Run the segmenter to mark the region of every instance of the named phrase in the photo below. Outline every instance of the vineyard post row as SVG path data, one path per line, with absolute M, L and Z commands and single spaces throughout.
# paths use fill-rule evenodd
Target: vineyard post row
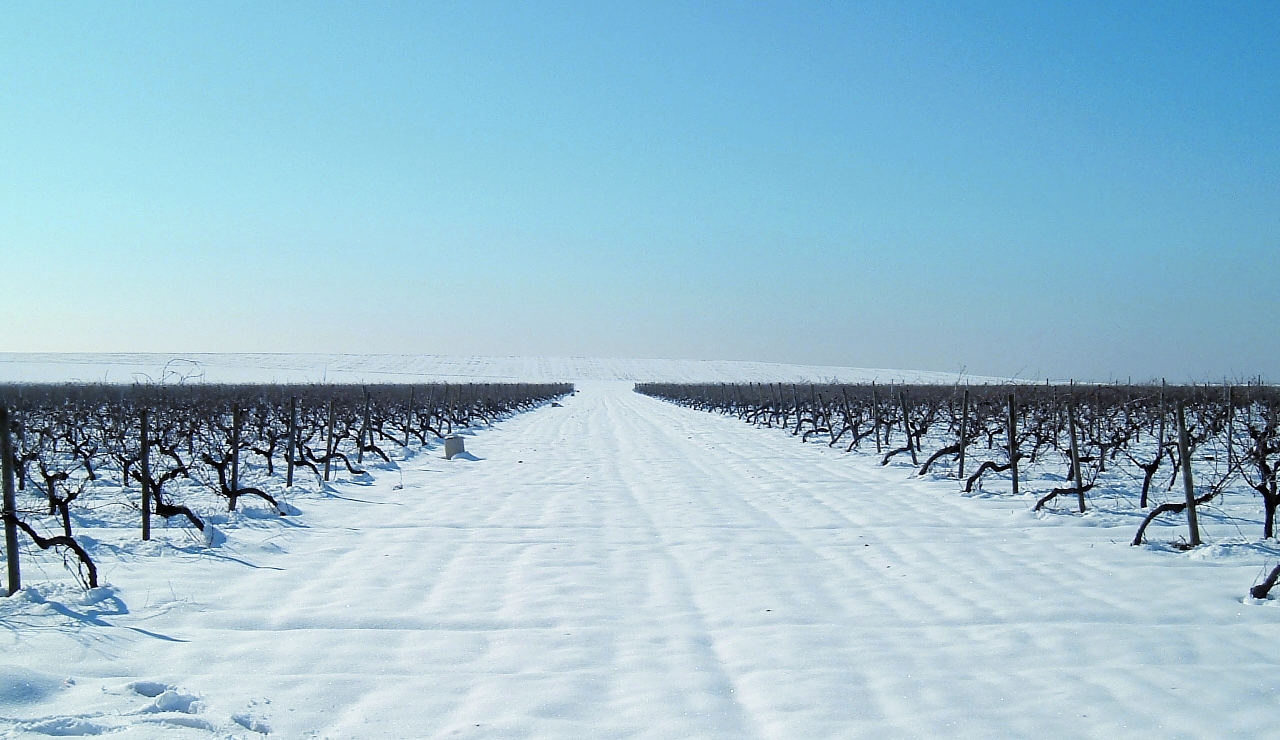
M 853 452 L 871 439 L 883 466 L 900 454 L 909 454 L 919 476 L 938 466 L 955 465 L 950 470 L 970 493 L 987 474 L 1009 472 L 1013 493 L 1020 492 L 1019 464 L 1063 469 L 1068 486 L 1050 490 L 1036 501 L 1035 511 L 1048 506 L 1059 496 L 1074 496 L 1079 513 L 1087 510 L 1087 497 L 1109 465 L 1132 470 L 1142 483 L 1139 507 L 1148 510 L 1152 490 L 1162 485 L 1168 493 L 1180 478 L 1183 485 L 1182 501 L 1168 501 L 1151 508 L 1132 542 L 1140 545 L 1148 525 L 1159 515 L 1186 512 L 1189 547 L 1202 543 L 1195 511 L 1236 484 L 1243 484 L 1262 497 L 1264 538 L 1274 537 L 1280 450 L 1277 419 L 1280 408 L 1280 388 L 1259 383 L 1214 386 L 1043 384 L 984 386 L 901 385 L 884 395 L 875 382 L 868 384 L 637 384 L 635 391 L 690 407 L 733 415 L 759 426 L 786 428 L 805 441 L 815 437 Z M 917 457 L 927 444 L 936 449 L 921 466 Z M 966 464 L 982 457 L 977 469 L 966 477 Z M 1166 426 L 1176 429 L 1176 439 L 1166 433 Z M 892 447 L 895 435 L 902 446 Z
M 205 523 L 195 510 L 164 488 L 185 480 L 186 499 L 192 499 L 192 489 L 214 493 L 233 512 L 242 496 L 259 497 L 282 515 L 286 512 L 266 489 L 243 485 L 246 466 L 255 464 L 260 480 L 274 479 L 277 456 L 284 456 L 286 489 L 293 486 L 297 467 L 309 469 L 321 482 L 330 480 L 333 461 L 359 476 L 366 452 L 391 462 L 382 445 L 410 446 L 415 437 L 422 445 L 479 422 L 490 423 L 507 414 L 522 411 L 571 393 L 574 386 L 562 383 L 450 384 L 407 385 L 246 385 L 118 386 L 78 384 L 0 385 L 0 465 L 3 469 L 3 511 L 9 595 L 20 589 L 19 530 L 41 549 L 74 553 L 80 579 L 89 587 L 97 586 L 97 567 L 74 535 L 72 510 L 82 498 L 109 495 L 103 484 L 109 476 L 127 493 L 131 479 L 140 483 L 141 538 L 150 539 L 152 513 L 168 519 L 179 515 L 203 532 Z M 19 505 L 19 497 L 30 485 L 35 491 L 24 495 L 46 509 Z

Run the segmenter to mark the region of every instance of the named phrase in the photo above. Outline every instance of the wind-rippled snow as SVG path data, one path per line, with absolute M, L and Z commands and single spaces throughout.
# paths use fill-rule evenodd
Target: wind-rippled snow
M 86 595 L 56 587 L 32 588 L 0 605 L 4 639 L 0 732 L 22 737 L 101 732 L 115 737 L 458 738 L 1181 738 L 1280 737 L 1280 610 L 1241 598 L 1258 573 L 1257 562 L 1127 546 L 1133 528 L 1039 521 L 1025 499 L 963 497 L 951 481 L 911 478 L 912 471 L 708 413 L 689 410 L 631 392 L 631 383 L 587 382 L 577 395 L 478 431 L 466 441 L 476 460 L 445 461 L 434 451 L 290 498 L 298 516 L 245 522 L 219 548 L 159 547 L 102 558 L 107 587 Z

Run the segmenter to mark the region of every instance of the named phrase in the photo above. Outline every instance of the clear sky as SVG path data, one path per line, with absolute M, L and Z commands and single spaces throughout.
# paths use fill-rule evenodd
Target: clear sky
M 1280 375 L 1280 8 L 1276 3 L 833 3 L 325 4 L 319 3 L 10 3 L 0 27 L 0 351 L 300 351 L 733 359 L 943 370 L 1028 377 L 1213 379 Z

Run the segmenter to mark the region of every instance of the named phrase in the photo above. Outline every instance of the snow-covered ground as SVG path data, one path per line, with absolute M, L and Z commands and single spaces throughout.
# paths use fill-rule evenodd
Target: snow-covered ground
M 475 459 L 444 461 L 432 450 L 322 488 L 312 481 L 289 497 L 297 515 L 281 518 L 254 509 L 216 521 L 226 540 L 210 548 L 176 525 L 145 546 L 108 511 L 81 520 L 109 584 L 87 595 L 74 588 L 59 562 L 25 570 L 28 589 L 1 602 L 0 733 L 17 737 L 106 733 L 118 738 L 231 737 L 342 738 L 1179 738 L 1280 737 L 1280 602 L 1242 599 L 1263 565 L 1258 548 L 1215 545 L 1189 553 L 1158 547 L 1128 547 L 1132 522 L 1105 516 L 1031 515 L 1028 499 L 961 495 L 952 481 L 911 478 L 911 469 L 875 460 L 635 394 L 627 382 L 585 382 L 572 398 L 477 431 L 466 442 Z
M 957 373 L 719 361 L 574 358 L 476 357 L 428 355 L 381 355 L 233 353 L 208 354 L 81 353 L 0 353 L 0 382 L 109 382 L 113 383 L 201 381 L 210 382 L 417 382 L 425 379 L 466 382 L 571 382 L 585 380 L 625 380 L 659 382 L 841 382 L 955 383 Z M 990 378 L 962 376 L 971 382 L 1001 382 Z

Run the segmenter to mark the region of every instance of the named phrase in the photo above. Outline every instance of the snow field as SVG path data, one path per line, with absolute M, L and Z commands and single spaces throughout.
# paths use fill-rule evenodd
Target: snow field
M 176 383 L 181 382 L 252 383 L 384 383 L 433 381 L 466 382 L 557 382 L 617 380 L 680 382 L 842 382 L 955 383 L 956 373 L 727 361 L 586 358 L 272 353 L 0 353 L 0 382 Z M 964 376 L 973 383 L 1000 382 L 1004 379 Z
M 5 657 L 0 658 L 0 733 L 15 737 L 103 733 L 116 737 L 455 738 L 1280 737 L 1278 602 L 1242 599 L 1261 567 L 1257 552 L 1223 545 L 1182 553 L 1156 547 L 1131 548 L 1128 518 L 1031 515 L 1028 500 L 960 495 L 953 481 L 911 478 L 909 468 L 838 450 L 631 393 L 631 383 L 579 383 L 579 395 L 479 431 L 466 440 L 474 462 L 423 454 L 289 497 L 298 516 L 254 518 L 249 512 L 218 523 L 227 540 L 207 549 L 176 528 L 147 546 L 113 530 L 86 525 L 108 586 L 83 595 L 57 567 L 25 574 L 31 587 L 0 605 Z

